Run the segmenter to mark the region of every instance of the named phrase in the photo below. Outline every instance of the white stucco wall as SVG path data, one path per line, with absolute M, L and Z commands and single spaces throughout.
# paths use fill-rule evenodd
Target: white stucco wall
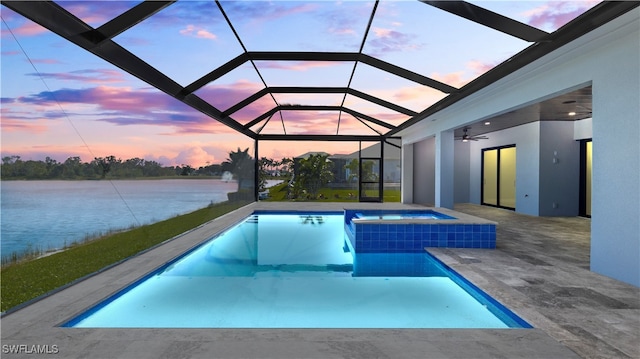
M 454 146 L 455 146 L 454 151 L 454 199 L 455 203 L 466 203 L 470 202 L 470 143 L 466 143 L 459 141 L 455 141 Z
M 578 216 L 579 212 L 580 193 L 579 189 L 580 171 L 580 143 L 574 140 L 574 126 L 573 122 L 558 121 L 554 122 L 546 121 L 540 123 L 540 153 L 539 216 Z
M 592 118 L 582 120 L 574 121 L 574 140 L 591 139 L 592 137 Z
M 401 154 L 401 169 L 402 173 L 401 180 L 401 203 L 408 204 L 413 203 L 414 193 L 413 195 L 414 170 L 413 166 L 414 150 L 414 144 L 406 144 L 402 145 Z
M 640 21 L 636 18 L 634 32 L 609 43 L 598 51 L 593 52 L 589 60 L 593 70 L 593 167 L 591 249 L 591 270 L 640 286 L 640 140 L 640 58 L 640 31 L 638 30 Z
M 636 8 L 613 21 L 566 45 L 451 106 L 428 117 L 400 133 L 405 144 L 414 143 L 443 131 L 460 127 L 591 84 L 593 88 L 592 136 L 593 140 L 593 169 L 591 255 L 591 270 L 640 287 L 640 188 L 640 52 L 640 9 Z M 539 193 L 533 204 L 522 200 L 525 191 L 538 185 L 537 170 L 526 179 L 518 172 L 517 211 L 537 215 Z M 474 190 L 473 154 L 471 154 L 471 201 L 479 202 L 479 190 Z M 526 171 L 531 172 L 539 161 L 528 163 Z M 518 150 L 518 156 L 529 151 L 521 151 L 522 145 Z M 518 157 L 518 171 L 522 166 Z
M 413 154 L 414 161 L 413 162 L 413 203 L 435 205 L 435 136 L 413 144 L 414 153 Z

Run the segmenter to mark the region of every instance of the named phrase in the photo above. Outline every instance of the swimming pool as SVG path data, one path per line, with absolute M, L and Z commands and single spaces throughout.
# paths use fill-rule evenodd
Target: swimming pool
M 171 328 L 489 328 L 530 327 L 527 323 L 445 266 L 427 253 L 354 253 L 350 250 L 343 227 L 344 213 L 258 213 L 162 267 L 62 325 L 66 327 Z

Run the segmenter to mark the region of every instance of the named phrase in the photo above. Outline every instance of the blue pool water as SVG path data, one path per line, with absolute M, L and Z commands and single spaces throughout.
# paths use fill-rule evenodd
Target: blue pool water
M 163 267 L 66 323 L 64 327 L 195 328 L 488 328 L 529 327 L 529 325 L 427 253 L 352 253 L 345 238 L 343 213 L 278 214 L 260 213 L 250 217 L 239 224 Z
M 355 214 L 355 219 L 370 220 L 392 220 L 415 219 L 432 219 L 436 220 L 447 219 L 454 219 L 456 218 L 431 210 L 420 210 L 422 211 L 410 210 L 395 211 L 391 212 L 378 210 L 370 210 L 363 213 L 359 212 Z

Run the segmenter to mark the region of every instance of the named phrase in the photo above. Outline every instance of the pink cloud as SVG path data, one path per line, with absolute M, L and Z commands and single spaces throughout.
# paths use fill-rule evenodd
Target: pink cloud
M 3 117 L 0 123 L 0 127 L 4 133 L 17 132 L 24 132 L 36 134 L 37 133 L 45 133 L 49 128 L 43 121 L 31 122 L 27 122 L 17 119 L 5 117 L 4 108 L 3 107 Z
M 375 56 L 383 53 L 411 51 L 420 49 L 423 45 L 414 42 L 416 36 L 412 34 L 406 34 L 396 30 L 384 28 L 373 28 L 372 30 L 374 36 L 367 40 L 367 44 L 370 48 L 369 52 Z
M 170 135 L 197 133 L 227 133 L 235 131 L 167 95 L 156 90 L 146 90 L 115 87 L 100 86 L 95 88 L 81 89 L 63 89 L 55 91 L 48 91 L 13 99 L 3 99 L 3 102 L 15 102 L 15 105 L 42 106 L 54 106 L 58 112 L 38 111 L 46 118 L 60 118 L 58 104 L 65 108 L 75 105 L 92 105 L 90 112 L 78 110 L 78 113 L 66 112 L 70 118 L 79 117 L 85 118 L 89 117 L 96 118 L 100 121 L 122 126 L 131 125 L 142 125 L 165 126 L 172 128 L 173 132 L 164 134 Z
M 224 110 L 232 106 L 264 88 L 264 84 L 241 80 L 230 84 L 217 85 L 215 84 L 210 84 L 196 91 L 195 94 L 219 109 Z
M 31 62 L 38 64 L 60 64 L 61 62 L 56 59 L 31 59 Z
M 469 82 L 470 80 L 465 78 L 465 71 L 457 71 L 459 72 L 446 73 L 448 74 L 433 73 L 429 76 L 433 79 L 449 85 L 451 86 L 460 88 Z
M 550 1 L 544 4 L 523 13 L 524 16 L 529 18 L 528 23 L 529 25 L 540 28 L 547 29 L 554 31 L 577 17 L 601 1 L 595 0 L 589 0 L 587 1 Z
M 185 28 L 179 31 L 181 35 L 199 38 L 212 40 L 216 40 L 218 36 L 202 28 L 190 24 Z
M 172 163 L 179 164 L 190 164 L 194 166 L 203 166 L 209 163 L 218 163 L 223 162 L 224 158 L 220 159 L 220 153 L 217 157 L 214 153 L 220 151 L 211 151 L 211 153 L 205 148 L 201 146 L 192 146 L 183 149 L 179 151 L 177 155 L 172 159 Z
M 207 135 L 214 134 L 237 134 L 238 132 L 232 129 L 220 122 L 210 118 L 206 117 L 202 119 L 202 121 L 184 125 L 175 126 L 174 132 L 168 133 L 162 133 L 162 135 L 173 136 L 177 136 L 199 134 L 203 134 Z
M 495 67 L 499 63 L 486 63 L 476 60 L 472 60 L 472 61 L 467 62 L 466 67 L 472 70 L 475 76 L 477 76 L 481 75 Z
M 41 26 L 37 24 L 30 21 L 26 21 L 21 24 L 17 26 L 12 28 L 11 31 L 14 35 L 27 37 L 28 36 L 34 36 L 46 33 L 49 31 Z M 11 36 L 8 30 L 2 29 L 2 37 Z
M 107 2 L 95 1 L 81 1 L 76 0 L 72 1 L 64 1 L 58 3 L 68 11 L 88 24 L 96 27 L 119 15 L 132 7 L 136 5 L 136 3 L 132 1 L 111 1 Z
M 336 35 L 357 35 L 357 33 L 353 28 L 344 26 L 346 27 L 335 27 L 329 28 L 329 32 Z
M 444 74 L 436 73 L 431 73 L 431 78 L 454 87 L 460 88 L 479 76 L 495 67 L 499 63 L 495 62 L 484 62 L 477 60 L 471 60 L 464 65 L 467 70 Z
M 123 82 L 124 78 L 123 73 L 120 71 L 104 69 L 95 69 L 93 70 L 80 70 L 67 73 L 41 73 L 37 74 L 33 73 L 27 75 L 67 81 L 79 81 L 79 82 L 96 84 L 113 83 Z

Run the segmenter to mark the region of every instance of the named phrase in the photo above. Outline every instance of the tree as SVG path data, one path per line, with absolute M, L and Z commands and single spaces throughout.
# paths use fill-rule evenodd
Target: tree
M 229 158 L 222 163 L 222 170 L 231 172 L 236 178 L 238 185 L 238 192 L 240 191 L 247 180 L 252 180 L 254 173 L 254 165 L 252 157 L 248 153 L 249 147 L 242 151 L 239 147 L 236 152 L 229 152 Z
M 180 172 L 180 175 L 183 176 L 187 176 L 191 175 L 194 170 L 190 165 L 188 165 L 182 164 L 182 168 Z
M 298 171 L 296 175 L 294 187 L 297 187 L 298 190 L 305 189 L 315 199 L 319 190 L 319 189 L 333 179 L 333 173 L 330 171 L 333 165 L 331 161 L 328 160 L 328 156 L 319 154 L 315 155 L 313 154 L 305 159 L 301 159 Z
M 378 181 L 378 174 L 374 170 L 374 162 L 369 160 L 364 160 L 362 163 L 361 173 L 363 181 Z M 359 159 L 354 159 L 348 163 L 345 168 L 349 170 L 349 176 L 348 180 L 351 182 L 355 179 L 357 180 L 359 176 Z
M 283 177 L 291 177 L 292 173 L 292 169 L 294 161 L 290 158 L 284 157 L 279 163 L 280 170 L 280 175 Z
M 352 182 L 354 179 L 357 180 L 359 176 L 359 172 L 358 167 L 359 167 L 359 163 L 358 159 L 354 159 L 344 166 L 349 172 L 348 182 Z
M 95 163 L 100 170 L 101 176 L 104 179 L 109 172 L 113 169 L 114 165 L 120 164 L 121 160 L 116 160 L 115 156 L 112 155 L 104 158 L 100 157 L 94 158 Z M 78 160 L 79 162 L 79 158 L 78 156 Z
M 266 190 L 267 178 L 271 176 L 267 169 L 269 167 L 273 167 L 273 160 L 269 159 L 263 156 L 258 163 L 258 191 L 261 192 Z
M 64 162 L 63 167 L 63 172 L 62 174 L 64 178 L 69 179 L 74 179 L 81 175 L 82 171 L 82 165 L 81 160 L 79 156 L 73 156 L 75 157 L 70 157 Z

